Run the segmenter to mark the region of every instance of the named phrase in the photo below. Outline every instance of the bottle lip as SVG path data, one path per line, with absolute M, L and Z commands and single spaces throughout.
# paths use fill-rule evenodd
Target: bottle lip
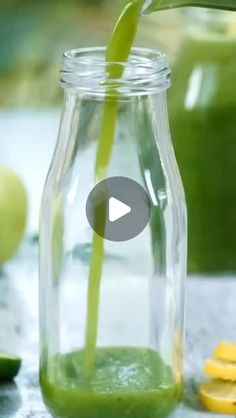
M 83 48 L 66 51 L 63 56 L 63 64 L 61 72 L 61 82 L 63 87 L 67 89 L 74 89 L 85 94 L 101 97 L 121 96 L 146 95 L 166 90 L 170 85 L 170 70 L 168 58 L 165 54 L 158 51 L 144 48 L 132 48 L 128 62 L 111 62 L 107 63 L 105 59 L 106 51 L 106 47 L 98 47 L 94 48 Z M 111 78 L 108 79 L 110 69 L 123 73 L 121 77 Z

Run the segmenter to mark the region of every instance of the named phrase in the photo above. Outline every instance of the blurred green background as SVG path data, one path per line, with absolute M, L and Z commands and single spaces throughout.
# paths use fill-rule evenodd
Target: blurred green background
M 108 0 L 2 0 L 0 4 L 0 92 L 0 107 L 25 106 L 47 106 L 60 104 L 61 96 L 61 91 L 58 80 L 62 54 L 65 50 L 74 48 L 98 45 L 105 45 L 113 24 L 122 4 L 121 0 L 112 1 Z M 174 52 L 178 40 L 174 31 L 179 27 L 179 22 L 175 21 L 175 12 L 164 13 L 164 22 L 157 14 L 143 18 L 139 29 L 138 44 L 153 47 L 166 47 Z M 170 44 L 166 39 L 165 32 L 168 28 L 168 37 L 173 39 Z M 164 33 L 158 36 L 163 29 Z

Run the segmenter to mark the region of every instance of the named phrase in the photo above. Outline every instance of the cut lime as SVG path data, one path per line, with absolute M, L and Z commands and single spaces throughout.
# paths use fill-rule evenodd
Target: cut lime
M 0 352 L 0 381 L 7 381 L 11 380 L 18 374 L 21 364 L 21 359 L 17 356 L 4 352 Z

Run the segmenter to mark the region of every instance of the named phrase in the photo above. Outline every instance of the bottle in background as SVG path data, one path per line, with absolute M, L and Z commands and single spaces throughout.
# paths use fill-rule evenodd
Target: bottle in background
M 231 272 L 236 269 L 236 241 L 235 237 L 236 223 L 236 186 L 235 182 L 236 162 L 236 89 L 235 85 L 236 63 L 236 17 L 234 13 L 200 9 L 191 9 L 186 13 L 187 29 L 180 52 L 173 68 L 173 84 L 169 94 L 170 122 L 176 154 L 185 188 L 189 215 L 189 271 L 196 273 L 206 272 L 211 273 Z

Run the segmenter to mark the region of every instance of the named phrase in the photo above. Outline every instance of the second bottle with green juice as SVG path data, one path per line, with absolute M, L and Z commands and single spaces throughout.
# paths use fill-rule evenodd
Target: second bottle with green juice
M 236 189 L 234 180 L 236 167 L 234 157 L 236 150 L 235 139 L 236 125 L 235 121 L 236 91 L 234 80 L 236 72 L 236 13 L 199 9 L 186 10 L 184 21 L 185 32 L 180 50 L 173 67 L 172 87 L 169 92 L 169 104 L 171 128 L 177 158 L 185 189 L 188 208 L 189 232 L 189 270 L 194 273 L 229 273 L 236 270 L 236 253 L 235 233 L 236 223 L 234 214 L 236 206 Z

